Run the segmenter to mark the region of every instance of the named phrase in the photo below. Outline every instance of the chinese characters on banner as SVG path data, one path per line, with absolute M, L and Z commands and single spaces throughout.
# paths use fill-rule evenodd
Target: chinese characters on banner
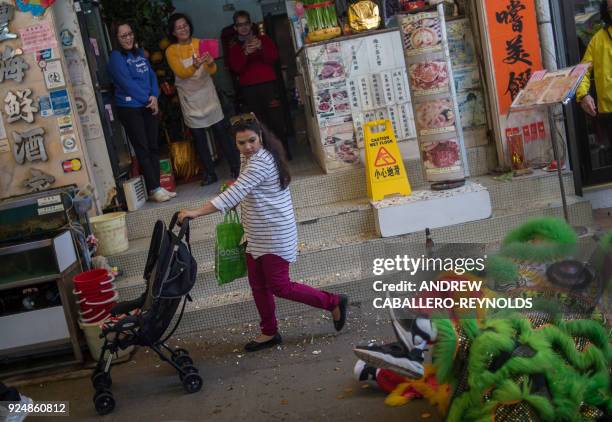
M 488 32 L 491 44 L 499 105 L 501 114 L 507 113 L 513 100 L 527 83 L 533 73 L 542 68 L 537 25 L 535 0 L 487 0 L 485 4 L 488 24 Z

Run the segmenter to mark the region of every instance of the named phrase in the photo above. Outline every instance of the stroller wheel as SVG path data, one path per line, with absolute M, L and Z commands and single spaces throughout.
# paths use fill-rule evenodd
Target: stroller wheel
M 189 373 L 183 378 L 182 382 L 185 389 L 188 393 L 194 393 L 199 392 L 201 388 L 203 383 L 201 376 L 197 373 Z
M 191 373 L 195 373 L 197 374 L 199 372 L 197 368 L 195 366 L 191 365 L 186 365 L 181 368 L 182 370 L 182 372 L 178 374 L 181 381 L 182 381 Z
M 180 355 L 174 359 L 174 361 L 177 365 L 181 367 L 186 366 L 191 366 L 193 365 L 193 361 L 190 356 L 186 355 Z
M 172 360 L 175 361 L 180 357 L 183 356 L 188 356 L 189 354 L 189 353 L 186 349 L 180 348 L 176 348 L 172 353 Z
M 109 389 L 112 385 L 112 380 L 110 376 L 110 374 L 103 372 L 96 372 L 92 377 L 92 381 L 93 385 L 96 390 L 107 389 Z
M 115 401 L 111 392 L 107 390 L 103 390 L 98 392 L 94 395 L 94 405 L 96 410 L 99 415 L 105 415 L 110 413 L 114 410 L 115 406 Z

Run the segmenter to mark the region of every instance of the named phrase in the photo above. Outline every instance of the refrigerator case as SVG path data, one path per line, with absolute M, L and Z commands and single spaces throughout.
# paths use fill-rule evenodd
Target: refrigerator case
M 308 45 L 303 48 L 300 61 L 303 65 L 303 72 L 307 77 L 306 88 L 309 92 L 312 113 L 307 116 L 308 124 L 314 135 L 311 140 L 311 146 L 317 160 L 324 171 L 330 172 L 358 165 L 363 162 L 363 123 L 379 119 L 390 119 L 398 142 L 415 140 L 416 135 L 409 88 L 400 34 L 396 28 Z

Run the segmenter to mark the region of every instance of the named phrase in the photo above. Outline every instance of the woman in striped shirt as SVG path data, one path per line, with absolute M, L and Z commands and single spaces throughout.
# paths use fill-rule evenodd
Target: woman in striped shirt
M 295 262 L 297 254 L 297 231 L 291 196 L 288 186 L 291 179 L 282 144 L 258 122 L 253 113 L 231 118 L 233 136 L 241 155 L 241 170 L 237 181 L 228 189 L 198 209 L 180 211 L 179 221 L 186 217 L 194 218 L 219 211 L 225 212 L 241 203 L 241 215 L 247 242 L 247 257 L 248 279 L 261 320 L 261 335 L 245 345 L 245 351 L 256 351 L 280 344 L 282 339 L 277 329 L 274 296 L 288 299 L 331 311 L 335 328 L 339 332 L 345 324 L 348 298 L 344 295 L 336 295 L 289 280 L 289 263 Z

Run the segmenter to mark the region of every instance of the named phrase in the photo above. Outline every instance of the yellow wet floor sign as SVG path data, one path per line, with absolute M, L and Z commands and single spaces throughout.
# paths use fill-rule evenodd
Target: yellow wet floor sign
M 376 201 L 381 200 L 390 195 L 400 195 L 407 196 L 411 194 L 411 189 L 393 130 L 389 120 L 379 120 L 367 123 L 364 126 L 366 165 L 366 179 L 368 196 L 372 200 Z M 384 127 L 384 130 L 376 132 L 371 131 L 376 127 Z

